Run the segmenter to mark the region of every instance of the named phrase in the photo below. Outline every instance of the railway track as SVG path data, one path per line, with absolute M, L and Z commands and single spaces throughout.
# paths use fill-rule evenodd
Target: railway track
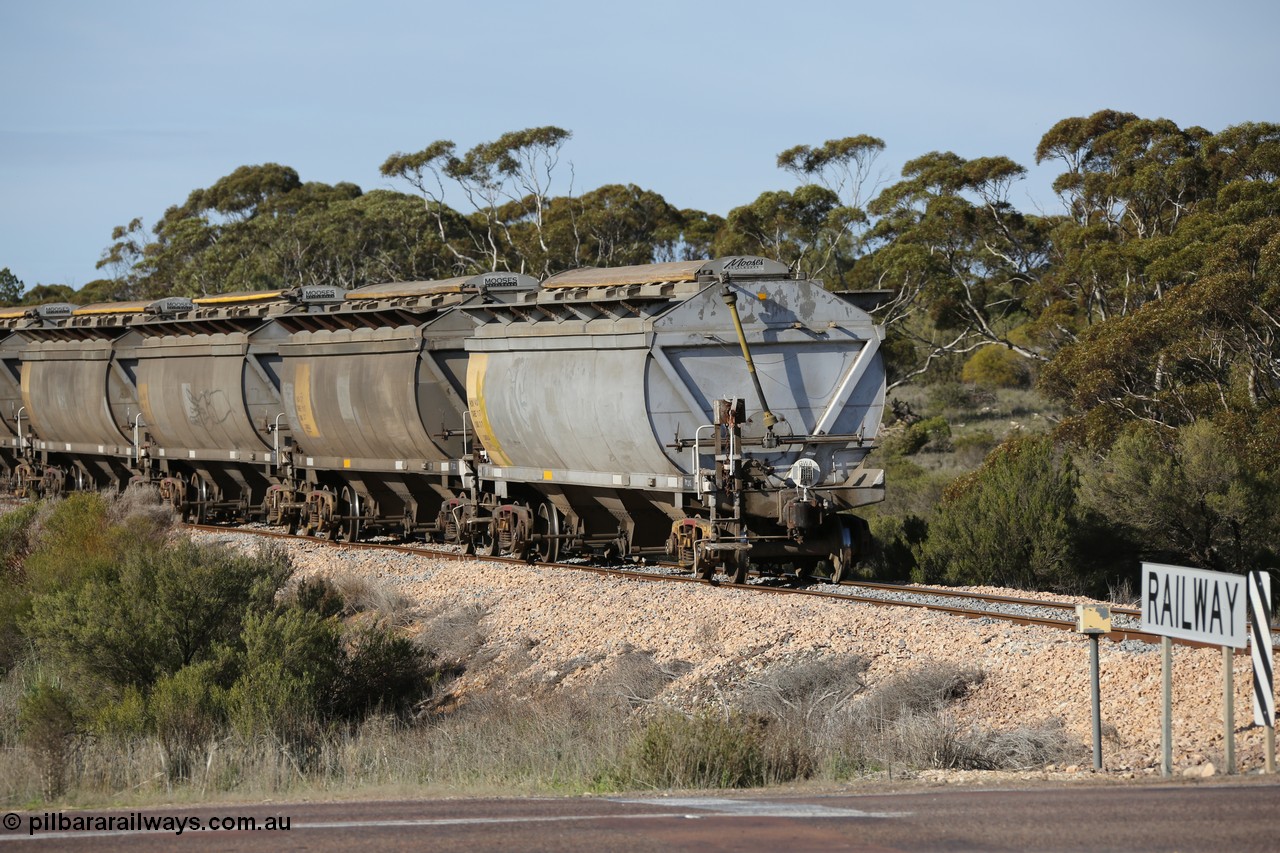
M 718 586 L 748 590 L 761 594 L 810 596 L 885 607 L 914 608 L 973 618 L 1075 631 L 1075 604 L 935 587 L 922 587 L 861 581 L 846 581 L 840 584 L 784 576 L 753 579 L 738 585 L 725 578 L 711 581 Z M 514 557 L 470 555 L 438 546 L 383 542 L 347 542 L 301 537 L 280 531 L 249 527 L 187 524 L 188 529 L 223 535 L 243 534 L 297 542 L 301 541 L 344 549 L 397 552 L 445 560 L 479 560 L 508 565 L 527 565 L 649 582 L 707 584 L 679 568 L 658 563 L 637 563 L 607 566 L 582 562 L 533 563 Z M 1115 606 L 1111 607 L 1113 630 L 1104 636 L 1114 642 L 1133 641 L 1157 645 L 1162 637 L 1141 630 L 1138 608 Z M 1178 644 L 1196 646 L 1204 645 L 1175 639 Z

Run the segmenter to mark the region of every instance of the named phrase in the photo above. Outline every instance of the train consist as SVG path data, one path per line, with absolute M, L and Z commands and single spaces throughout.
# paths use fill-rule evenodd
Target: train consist
M 880 328 L 851 301 L 764 258 L 732 258 L 565 272 L 542 281 L 509 273 L 342 289 L 320 287 L 186 299 L 0 310 L 0 466 L 7 486 L 21 496 L 144 484 L 192 521 L 261 519 L 306 534 L 351 539 L 378 532 L 457 543 L 478 554 L 512 554 L 545 561 L 590 552 L 611 556 L 663 554 L 708 578 L 719 569 L 741 580 L 751 567 L 808 572 L 825 560 L 837 577 L 849 570 L 865 540 L 865 522 L 845 511 L 883 499 L 883 473 L 863 465 L 878 433 L 886 393 Z

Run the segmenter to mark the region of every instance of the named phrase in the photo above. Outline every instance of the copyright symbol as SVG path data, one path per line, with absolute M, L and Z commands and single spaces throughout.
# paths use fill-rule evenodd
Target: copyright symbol
M 4 828 L 7 830 L 14 831 L 20 827 L 21 819 L 19 815 L 11 812 L 4 815 L 2 820 Z

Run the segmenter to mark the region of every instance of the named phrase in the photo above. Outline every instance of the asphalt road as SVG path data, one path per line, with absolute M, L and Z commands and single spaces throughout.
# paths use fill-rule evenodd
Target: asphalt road
M 1280 849 L 1280 782 L 1242 780 L 1228 784 L 1168 784 L 1145 786 L 1082 786 L 1028 790 L 920 789 L 908 792 L 804 797 L 746 794 L 730 797 L 618 797 L 535 799 L 473 799 L 216 806 L 181 809 L 5 813 L 0 831 L 0 851 L 92 849 L 98 851 L 197 849 L 240 851 L 310 850 L 349 853 L 355 849 L 515 853 L 519 851 L 955 851 L 959 850 L 1166 851 L 1268 851 Z M 207 824 L 227 817 L 256 819 L 259 829 L 212 830 Z M 180 836 L 174 827 L 147 832 L 135 828 L 140 820 L 188 821 Z M 288 817 L 289 830 L 263 828 L 270 819 Z M 205 829 L 192 828 L 191 819 L 198 818 Z M 78 830 L 76 822 L 100 826 Z M 101 828 L 108 817 L 116 828 Z

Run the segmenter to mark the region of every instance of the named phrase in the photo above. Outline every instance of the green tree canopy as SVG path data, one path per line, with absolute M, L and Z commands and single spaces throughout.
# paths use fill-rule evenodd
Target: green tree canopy
M 959 480 L 948 489 L 923 549 L 921 566 L 927 580 L 1075 592 L 1082 584 L 1075 565 L 1078 516 L 1075 486 L 1077 474 L 1070 458 L 1054 447 L 1051 438 L 1043 437 L 1016 437 L 995 450 L 979 470 Z
M 11 306 L 19 304 L 22 299 L 25 284 L 6 267 L 0 270 L 0 306 Z
M 66 285 L 56 284 L 40 284 L 31 288 L 26 292 L 21 301 L 21 305 L 38 305 L 52 303 L 73 301 L 75 291 Z

